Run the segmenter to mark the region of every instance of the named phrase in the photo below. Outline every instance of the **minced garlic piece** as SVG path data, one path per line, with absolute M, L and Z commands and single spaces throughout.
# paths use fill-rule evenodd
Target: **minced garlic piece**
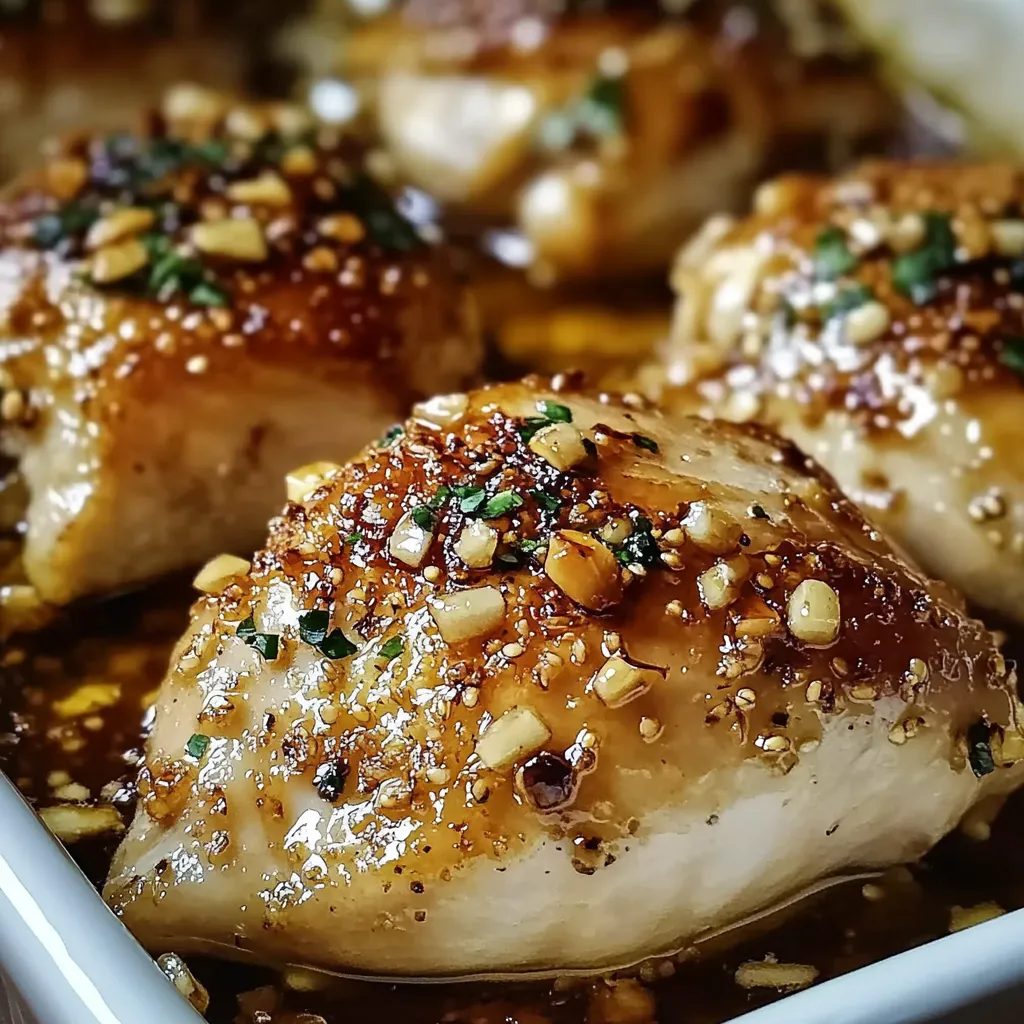
M 739 522 L 724 510 L 702 501 L 692 503 L 682 524 L 689 539 L 701 549 L 713 554 L 725 554 L 735 549 L 742 532 Z
M 542 428 L 530 439 L 529 446 L 532 451 L 560 471 L 567 471 L 585 460 L 588 454 L 583 442 L 583 434 L 570 423 L 558 422 Z
M 207 990 L 194 976 L 183 959 L 176 953 L 166 953 L 157 958 L 157 964 L 179 993 L 183 997 L 201 1014 L 205 1014 L 209 1006 L 210 1000 Z
M 429 427 L 440 429 L 452 426 L 460 421 L 468 408 L 468 396 L 463 393 L 436 396 L 413 406 L 412 415 L 415 420 Z
M 740 589 L 749 572 L 749 562 L 743 555 L 717 563 L 698 576 L 698 588 L 702 602 L 712 611 L 726 607 L 739 595 Z
M 336 472 L 340 472 L 342 467 L 336 463 L 325 461 L 318 461 L 304 465 L 293 470 L 286 475 L 287 500 L 294 503 L 301 503 L 329 477 Z
M 142 243 L 135 238 L 103 247 L 96 252 L 91 263 L 90 272 L 93 281 L 100 284 L 112 283 L 129 276 L 148 264 L 149 255 Z
M 787 621 L 791 633 L 803 642 L 814 645 L 824 645 L 832 643 L 838 635 L 841 619 L 839 599 L 833 588 L 821 580 L 810 579 L 802 581 L 794 590 L 787 604 Z
M 193 584 L 196 589 L 208 594 L 219 594 L 230 584 L 247 575 L 251 568 L 251 564 L 248 560 L 229 554 L 222 554 L 210 560 L 199 572 L 194 579 Z
M 430 611 L 444 640 L 448 643 L 459 643 L 491 632 L 503 623 L 506 613 L 505 601 L 497 587 L 487 586 L 446 595 L 429 600 Z
M 287 183 L 278 175 L 271 171 L 266 171 L 255 178 L 233 182 L 226 188 L 227 196 L 234 201 L 247 204 L 277 206 L 288 206 L 292 200 L 292 193 Z
M 242 262 L 261 262 L 267 259 L 269 252 L 262 228 L 258 222 L 251 218 L 231 218 L 196 224 L 192 229 L 192 240 L 198 250 L 206 254 L 222 256 Z
M 550 729 L 537 713 L 527 707 L 514 707 L 490 724 L 477 741 L 476 754 L 485 766 L 492 769 L 503 768 L 541 749 L 551 735 Z
M 392 557 L 413 568 L 421 567 L 433 540 L 433 531 L 426 528 L 417 521 L 414 510 L 410 510 L 399 519 L 389 539 L 388 549 Z
M 455 554 L 470 568 L 485 568 L 491 565 L 497 545 L 498 532 L 480 520 L 473 520 L 464 527 L 454 545 Z
M 72 719 L 86 716 L 116 704 L 121 696 L 121 685 L 116 683 L 86 683 L 76 689 L 66 697 L 53 702 L 52 709 L 60 718 Z
M 662 676 L 657 670 L 633 664 L 620 655 L 614 655 L 608 659 L 593 677 L 592 684 L 594 691 L 604 704 L 610 707 L 620 706 L 640 695 Z
M 125 207 L 114 211 L 94 222 L 87 232 L 85 243 L 86 249 L 95 250 L 148 230 L 155 222 L 155 215 L 152 210 L 139 207 Z
M 961 907 L 957 905 L 951 907 L 949 932 L 954 933 L 996 918 L 1005 914 L 1005 910 L 994 902 L 985 902 L 969 907 Z
M 547 576 L 572 600 L 591 611 L 601 611 L 618 603 L 622 596 L 622 587 L 618 564 L 613 553 L 594 537 L 574 530 L 560 530 L 551 536 L 544 565 Z
M 807 987 L 815 981 L 819 973 L 818 969 L 811 965 L 801 964 L 775 963 L 764 961 L 746 961 L 739 966 L 735 973 L 735 982 L 745 989 L 768 988 L 795 990 Z
M 109 805 L 88 806 L 68 805 L 57 805 L 41 809 L 39 813 L 44 823 L 56 837 L 66 844 L 83 839 L 113 832 L 119 833 L 124 831 L 124 825 L 120 815 L 115 808 Z

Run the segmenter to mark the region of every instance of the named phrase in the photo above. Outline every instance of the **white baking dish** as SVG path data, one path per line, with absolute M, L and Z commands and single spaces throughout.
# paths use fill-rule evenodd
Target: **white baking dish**
M 103 903 L 85 877 L 0 773 L 0 1024 L 196 1024 L 201 1020 Z M 937 1019 L 1024 982 L 1024 911 L 1019 911 L 931 943 L 789 997 L 737 1019 L 744 1024 L 909 1024 Z M 1012 1018 L 989 1016 L 993 1022 Z

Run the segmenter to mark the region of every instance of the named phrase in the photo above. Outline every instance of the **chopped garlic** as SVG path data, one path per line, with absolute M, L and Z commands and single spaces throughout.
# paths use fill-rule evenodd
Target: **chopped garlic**
M 515 707 L 506 712 L 488 726 L 478 739 L 476 746 L 477 755 L 486 767 L 494 769 L 503 768 L 539 750 L 551 736 L 550 730 L 544 721 L 529 707 Z
M 839 599 L 833 588 L 821 580 L 810 579 L 802 581 L 794 590 L 787 604 L 787 618 L 789 629 L 794 636 L 808 644 L 825 645 L 832 643 L 838 635 L 841 619 Z
M 807 987 L 815 981 L 819 973 L 818 969 L 811 965 L 799 964 L 777 963 L 762 961 L 746 961 L 739 966 L 735 973 L 735 982 L 745 989 L 768 988 L 794 990 Z
M 636 665 L 619 655 L 614 655 L 597 671 L 592 680 L 593 689 L 601 701 L 609 707 L 616 707 L 626 703 L 645 692 L 653 683 L 661 679 L 661 674 L 655 669 Z
M 503 623 L 506 613 L 505 601 L 501 593 L 496 587 L 486 586 L 437 597 L 429 600 L 430 611 L 444 640 L 448 643 L 459 643 L 491 632 Z
M 84 806 L 63 804 L 44 808 L 39 813 L 44 823 L 56 837 L 66 844 L 83 839 L 113 832 L 119 833 L 125 830 L 120 814 L 110 805 Z
M 287 500 L 294 503 L 300 503 L 304 501 L 334 473 L 341 472 L 342 468 L 339 464 L 327 461 L 318 461 L 304 465 L 293 470 L 286 475 Z
M 410 510 L 400 518 L 391 535 L 388 546 L 389 553 L 396 559 L 413 568 L 419 568 L 425 559 L 433 540 L 433 532 L 419 524 L 415 518 L 415 510 Z
M 210 560 L 199 572 L 194 579 L 193 584 L 195 588 L 205 593 L 213 595 L 221 593 L 227 586 L 248 574 L 251 568 L 251 564 L 248 560 L 229 554 L 222 554 Z

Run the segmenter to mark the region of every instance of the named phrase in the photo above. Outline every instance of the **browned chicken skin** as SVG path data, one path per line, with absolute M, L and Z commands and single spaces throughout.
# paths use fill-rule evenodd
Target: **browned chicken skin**
M 252 550 L 280 499 L 283 472 L 325 450 L 349 454 L 377 436 L 421 395 L 464 385 L 475 377 L 481 353 L 460 285 L 442 247 L 425 244 L 363 169 L 351 144 L 316 125 L 301 108 L 236 106 L 198 89 L 184 89 L 169 96 L 164 112 L 141 134 L 72 139 L 39 171 L 16 184 L 0 206 L 0 449 L 9 461 L 1 527 L 19 532 L 20 569 L 6 578 L 28 583 L 45 602 L 62 603 L 78 596 L 133 584 L 204 559 L 222 549 Z M 8 624 L 24 592 L 16 589 L 7 605 Z
M 413 2 L 360 28 L 344 45 L 344 71 L 370 87 L 373 111 L 385 143 L 403 175 L 449 204 L 454 224 L 463 219 L 468 227 L 514 227 L 525 240 L 534 276 L 545 279 L 609 277 L 663 268 L 678 240 L 714 209 L 741 205 L 757 176 L 783 155 L 787 166 L 823 165 L 870 136 L 882 136 L 894 123 L 894 106 L 833 22 L 819 25 L 803 13 L 797 25 L 784 24 L 784 5 L 700 1 L 674 13 L 658 3 L 560 4 L 508 1 L 491 4 Z
M 680 296 L 666 371 L 655 371 L 645 383 L 661 394 L 682 410 L 771 423 L 828 468 L 851 497 L 928 571 L 958 587 L 974 602 L 1018 621 L 1024 620 L 1024 467 L 1020 423 L 1024 357 L 1024 173 L 1009 165 L 872 164 L 839 179 L 785 178 L 762 187 L 752 216 L 736 223 L 718 217 L 680 254 L 672 280 Z
M 439 399 L 418 408 L 399 438 L 302 481 L 254 562 L 212 566 L 161 691 L 140 780 L 138 814 L 113 866 L 106 897 L 139 938 L 154 950 L 212 950 L 341 970 L 416 976 L 605 969 L 677 947 L 843 872 L 920 856 L 978 799 L 1012 789 L 1021 779 L 1015 680 L 983 626 L 967 618 L 945 589 L 906 567 L 825 474 L 788 444 L 758 428 L 663 415 L 639 401 L 578 391 L 570 381 L 527 381 Z

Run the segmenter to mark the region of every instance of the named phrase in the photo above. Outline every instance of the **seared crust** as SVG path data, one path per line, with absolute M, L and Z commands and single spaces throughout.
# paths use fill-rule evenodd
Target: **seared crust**
M 233 106 L 216 94 L 181 92 L 169 96 L 164 114 L 152 116 L 142 133 L 68 139 L 44 167 L 11 186 L 0 209 L 0 360 L 17 386 L 66 380 L 84 396 L 95 397 L 105 388 L 123 389 L 125 379 L 182 377 L 182 367 L 197 356 L 215 373 L 243 357 L 285 363 L 313 358 L 358 365 L 384 377 L 408 398 L 417 393 L 408 373 L 424 340 L 417 329 L 467 333 L 460 287 L 442 249 L 425 243 L 362 166 L 362 153 L 351 141 L 317 125 L 302 108 Z M 124 244 L 142 243 L 143 262 L 128 273 L 118 274 Z M 245 238 L 203 238 L 196 227 L 243 228 Z
M 513 867 L 545 839 L 583 876 L 602 870 L 652 834 L 658 810 L 680 800 L 713 810 L 739 800 L 737 768 L 747 762 L 781 776 L 793 770 L 841 718 L 898 713 L 886 751 L 923 732 L 934 738 L 937 774 L 983 772 L 965 737 L 1011 762 L 1015 683 L 985 628 L 967 619 L 945 590 L 904 566 L 820 468 L 762 428 L 666 417 L 635 399 L 589 395 L 563 379 L 491 387 L 424 407 L 397 437 L 334 472 L 271 525 L 269 542 L 246 575 L 199 603 L 157 704 L 157 721 L 140 780 L 140 816 L 115 865 L 107 896 L 146 942 L 180 941 L 194 864 L 255 869 L 276 857 L 258 906 L 220 916 L 199 937 L 226 943 L 225 921 L 234 921 L 235 945 L 265 959 L 279 954 L 381 970 L 494 968 L 490 954 L 441 950 L 411 918 L 471 866 Z M 552 953 L 523 940 L 499 955 L 550 968 Z M 179 833 L 189 836 L 180 868 L 147 869 Z M 398 926 L 387 963 L 365 926 L 386 918 Z M 342 930 L 319 948 L 314 934 L 338 902 Z M 314 875 L 280 876 L 281 863 L 307 864 L 321 864 Z M 483 948 L 500 922 L 488 920 L 479 937 Z M 259 837 L 245 824 L 256 799 Z M 572 469 L 557 468 L 582 437 Z M 608 935 L 602 956 L 625 954 Z M 182 747 L 192 732 L 203 734 L 186 757 Z M 355 844 L 344 834 L 358 820 Z
M 684 409 L 772 423 L 824 462 L 851 496 L 871 506 L 871 513 L 930 570 L 965 590 L 978 603 L 1019 617 L 1021 555 L 1024 550 L 1024 510 L 1017 421 L 1024 351 L 1024 174 L 1013 166 L 872 163 L 841 179 L 785 178 L 761 187 L 753 215 L 737 223 L 717 217 L 679 254 L 672 280 L 680 297 L 668 360 L 668 380 L 685 386 L 670 399 Z

